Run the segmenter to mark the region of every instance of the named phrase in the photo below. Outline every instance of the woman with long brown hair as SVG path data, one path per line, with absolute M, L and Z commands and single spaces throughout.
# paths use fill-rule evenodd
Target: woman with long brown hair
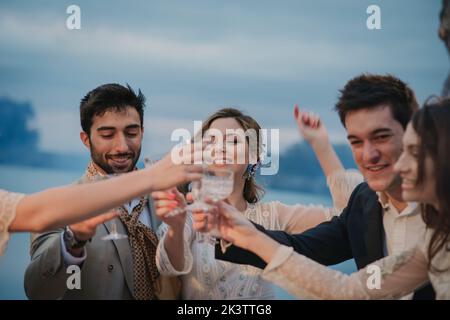
M 234 176 L 233 192 L 226 199 L 236 207 L 242 217 L 270 229 L 283 230 L 289 232 L 301 232 L 330 219 L 341 212 L 355 186 L 363 180 L 358 172 L 345 172 L 330 143 L 326 129 L 317 116 L 301 112 L 295 107 L 295 117 L 302 135 L 311 145 L 317 156 L 324 172 L 333 197 L 334 208 L 298 204 L 290 206 L 277 201 L 261 202 L 262 189 L 255 181 L 255 168 L 261 160 L 262 144 L 257 134 L 257 145 L 252 147 L 251 138 L 229 133 L 233 130 L 253 130 L 258 133 L 261 128 L 253 118 L 236 109 L 228 108 L 217 111 L 205 121 L 202 130 L 203 138 L 210 129 L 221 132 L 224 139 L 223 144 L 233 150 L 232 164 L 221 164 L 217 161 L 212 166 L 226 167 L 232 171 Z M 157 192 L 153 194 L 157 213 L 165 223 L 162 225 L 160 242 L 157 253 L 157 265 L 160 272 L 167 275 L 182 276 L 182 299 L 275 299 L 272 285 L 261 278 L 260 269 L 215 260 L 213 243 L 198 241 L 199 233 L 193 230 L 192 214 L 181 214 L 171 217 L 165 215 L 178 205 L 185 206 L 184 199 L 180 193 Z M 215 160 L 226 160 L 227 151 L 220 149 L 215 155 Z M 246 157 L 243 164 L 238 161 L 240 147 L 244 147 Z M 249 154 L 256 150 L 256 163 L 252 164 Z M 199 215 L 208 213 L 194 213 Z
M 255 253 L 268 263 L 263 273 L 263 277 L 278 284 L 299 297 L 307 296 L 324 299 L 379 299 L 400 297 L 414 290 L 429 281 L 433 285 L 437 299 L 450 299 L 450 155 L 448 146 L 450 134 L 450 98 L 424 105 L 421 110 L 416 113 L 408 125 L 403 138 L 404 150 L 395 167 L 402 179 L 402 197 L 407 201 L 420 202 L 423 207 L 422 216 L 428 228 L 425 241 L 400 254 L 386 257 L 349 276 L 321 265 L 297 253 L 290 248 L 279 244 L 258 230 L 246 220 L 242 218 L 236 209 L 225 203 L 220 203 L 221 220 L 220 227 L 222 237 L 238 246 Z

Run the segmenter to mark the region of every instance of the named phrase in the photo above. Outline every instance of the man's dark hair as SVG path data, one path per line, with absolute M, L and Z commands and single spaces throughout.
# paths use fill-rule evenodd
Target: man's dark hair
M 419 107 L 414 92 L 401 80 L 391 75 L 383 75 L 363 74 L 350 80 L 340 92 L 341 94 L 335 108 L 339 115 L 342 123 L 345 128 L 345 123 L 346 115 L 352 111 L 364 109 L 370 109 L 378 107 L 383 104 L 389 105 L 393 116 L 405 129 L 412 115 Z
M 102 116 L 107 111 L 112 110 L 118 112 L 122 111 L 129 107 L 135 108 L 140 117 L 141 126 L 143 126 L 143 116 L 145 104 L 145 98 L 140 89 L 137 95 L 127 83 L 127 87 L 117 84 L 104 84 L 92 90 L 81 100 L 80 107 L 80 117 L 82 130 L 90 136 L 90 132 L 94 116 Z

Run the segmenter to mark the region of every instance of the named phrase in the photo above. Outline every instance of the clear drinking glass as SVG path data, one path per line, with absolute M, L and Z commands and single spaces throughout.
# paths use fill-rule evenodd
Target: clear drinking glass
M 111 240 L 119 240 L 128 238 L 129 237 L 125 234 L 118 233 L 117 228 L 116 222 L 114 221 L 118 218 L 114 218 L 114 219 L 110 221 L 110 228 L 111 232 L 107 235 L 101 238 L 101 240 L 106 240 L 104 241 Z M 114 209 L 119 212 L 120 208 L 119 208 Z
M 112 240 L 119 240 L 128 238 L 129 237 L 125 234 L 118 233 L 117 229 L 116 220 L 118 218 L 115 218 L 110 221 L 110 230 L 111 232 L 107 235 L 101 238 L 101 240 L 109 241 Z M 114 210 L 117 212 L 121 212 L 123 209 L 120 207 L 116 207 Z M 116 176 L 119 174 L 115 174 L 112 176 Z
M 206 203 L 204 201 L 204 190 L 202 186 L 202 181 L 193 181 L 190 185 L 190 191 L 192 196 L 193 202 L 187 206 L 186 207 L 185 209 L 190 212 L 199 210 L 205 212 L 209 210 L 210 206 Z M 203 243 L 205 240 L 205 233 L 201 232 L 198 232 L 198 242 Z
M 209 166 L 208 168 L 204 169 L 203 176 L 201 180 L 204 193 L 203 195 L 205 199 L 208 199 L 214 202 L 218 202 L 224 200 L 230 196 L 233 190 L 234 184 L 234 174 L 232 170 L 225 167 L 221 167 Z M 220 237 L 219 231 L 214 227 L 208 234 L 210 241 L 214 243 L 214 238 Z

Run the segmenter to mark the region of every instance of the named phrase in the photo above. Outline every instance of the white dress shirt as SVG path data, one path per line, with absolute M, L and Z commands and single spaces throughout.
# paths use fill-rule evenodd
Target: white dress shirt
M 383 209 L 384 244 L 384 252 L 385 256 L 398 254 L 407 250 L 415 246 L 416 244 L 421 243 L 425 240 L 426 226 L 421 216 L 421 207 L 416 203 L 410 202 L 405 209 L 399 212 L 384 193 L 378 192 L 379 201 Z M 413 294 L 409 294 L 401 299 L 412 299 Z

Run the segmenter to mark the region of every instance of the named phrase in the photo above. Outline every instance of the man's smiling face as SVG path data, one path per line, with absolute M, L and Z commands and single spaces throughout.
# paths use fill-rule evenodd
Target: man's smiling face
M 389 192 L 399 187 L 401 183 L 398 175 L 393 168 L 395 164 L 402 152 L 402 139 L 404 132 L 402 125 L 393 117 L 390 107 L 384 104 L 373 108 L 361 109 L 349 112 L 346 116 L 345 120 L 345 124 L 354 159 L 359 169 L 364 176 L 368 184 L 372 190 L 377 191 Z

